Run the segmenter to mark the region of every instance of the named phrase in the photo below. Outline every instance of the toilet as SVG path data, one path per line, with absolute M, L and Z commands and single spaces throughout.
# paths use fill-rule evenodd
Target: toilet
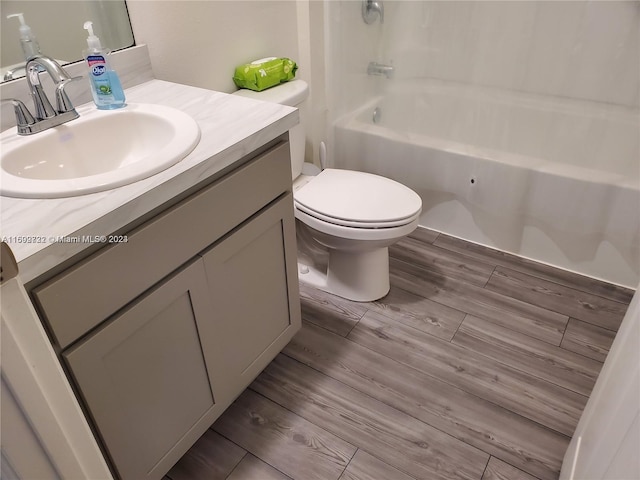
M 362 302 L 376 300 L 385 296 L 389 290 L 389 270 L 388 247 L 412 232 L 417 228 L 422 205 L 421 198 L 411 189 L 390 179 L 373 174 L 355 171 L 328 168 L 317 173 L 311 165 L 304 163 L 305 134 L 303 125 L 299 124 L 289 132 L 291 150 L 292 172 L 296 226 L 299 240 L 309 238 L 323 246 L 328 253 L 328 264 L 319 266 L 314 262 L 299 260 L 299 277 L 301 282 L 350 300 Z M 308 97 L 308 84 L 301 80 L 294 80 L 261 92 L 239 90 L 236 95 L 297 107 Z

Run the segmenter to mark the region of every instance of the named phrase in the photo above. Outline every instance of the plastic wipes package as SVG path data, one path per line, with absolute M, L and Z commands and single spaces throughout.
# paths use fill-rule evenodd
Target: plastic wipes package
M 257 91 L 261 91 L 290 80 L 294 79 L 297 66 L 295 62 L 287 58 L 270 57 L 254 61 L 252 63 L 239 66 L 235 69 L 233 79 L 236 86 Z

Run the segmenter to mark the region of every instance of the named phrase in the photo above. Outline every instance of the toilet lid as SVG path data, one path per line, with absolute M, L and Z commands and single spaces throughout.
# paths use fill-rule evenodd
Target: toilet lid
M 327 221 L 348 226 L 357 226 L 368 228 L 390 227 L 409 223 L 420 213 L 422 203 L 420 198 L 414 191 L 399 183 L 384 177 L 367 173 L 347 170 L 325 169 L 294 193 L 296 207 L 308 214 Z

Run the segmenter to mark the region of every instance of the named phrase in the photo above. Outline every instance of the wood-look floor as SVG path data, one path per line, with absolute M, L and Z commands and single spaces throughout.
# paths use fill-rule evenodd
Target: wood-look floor
M 379 302 L 354 303 L 301 285 L 303 329 L 167 475 L 172 480 L 317 480 L 501 480 L 549 480 L 558 478 L 564 453 L 634 291 L 627 290 L 425 230 L 420 229 L 390 249 L 391 292 Z

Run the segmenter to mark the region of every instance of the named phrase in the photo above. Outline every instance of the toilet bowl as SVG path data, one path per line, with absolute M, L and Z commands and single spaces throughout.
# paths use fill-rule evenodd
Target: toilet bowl
M 417 229 L 422 203 L 420 197 L 406 186 L 387 178 L 363 172 L 327 168 L 316 175 L 301 175 L 304 158 L 304 130 L 301 124 L 290 131 L 290 136 L 295 217 L 298 231 L 304 230 L 304 239 L 310 238 L 328 251 L 328 265 L 317 266 L 316 262 L 299 261 L 299 277 L 301 281 L 333 294 L 355 301 L 372 301 L 384 297 L 389 291 L 389 270 L 388 247 Z M 235 94 L 262 100 L 295 106 L 305 100 L 308 94 L 308 85 L 299 79 L 261 92 L 241 90 Z

